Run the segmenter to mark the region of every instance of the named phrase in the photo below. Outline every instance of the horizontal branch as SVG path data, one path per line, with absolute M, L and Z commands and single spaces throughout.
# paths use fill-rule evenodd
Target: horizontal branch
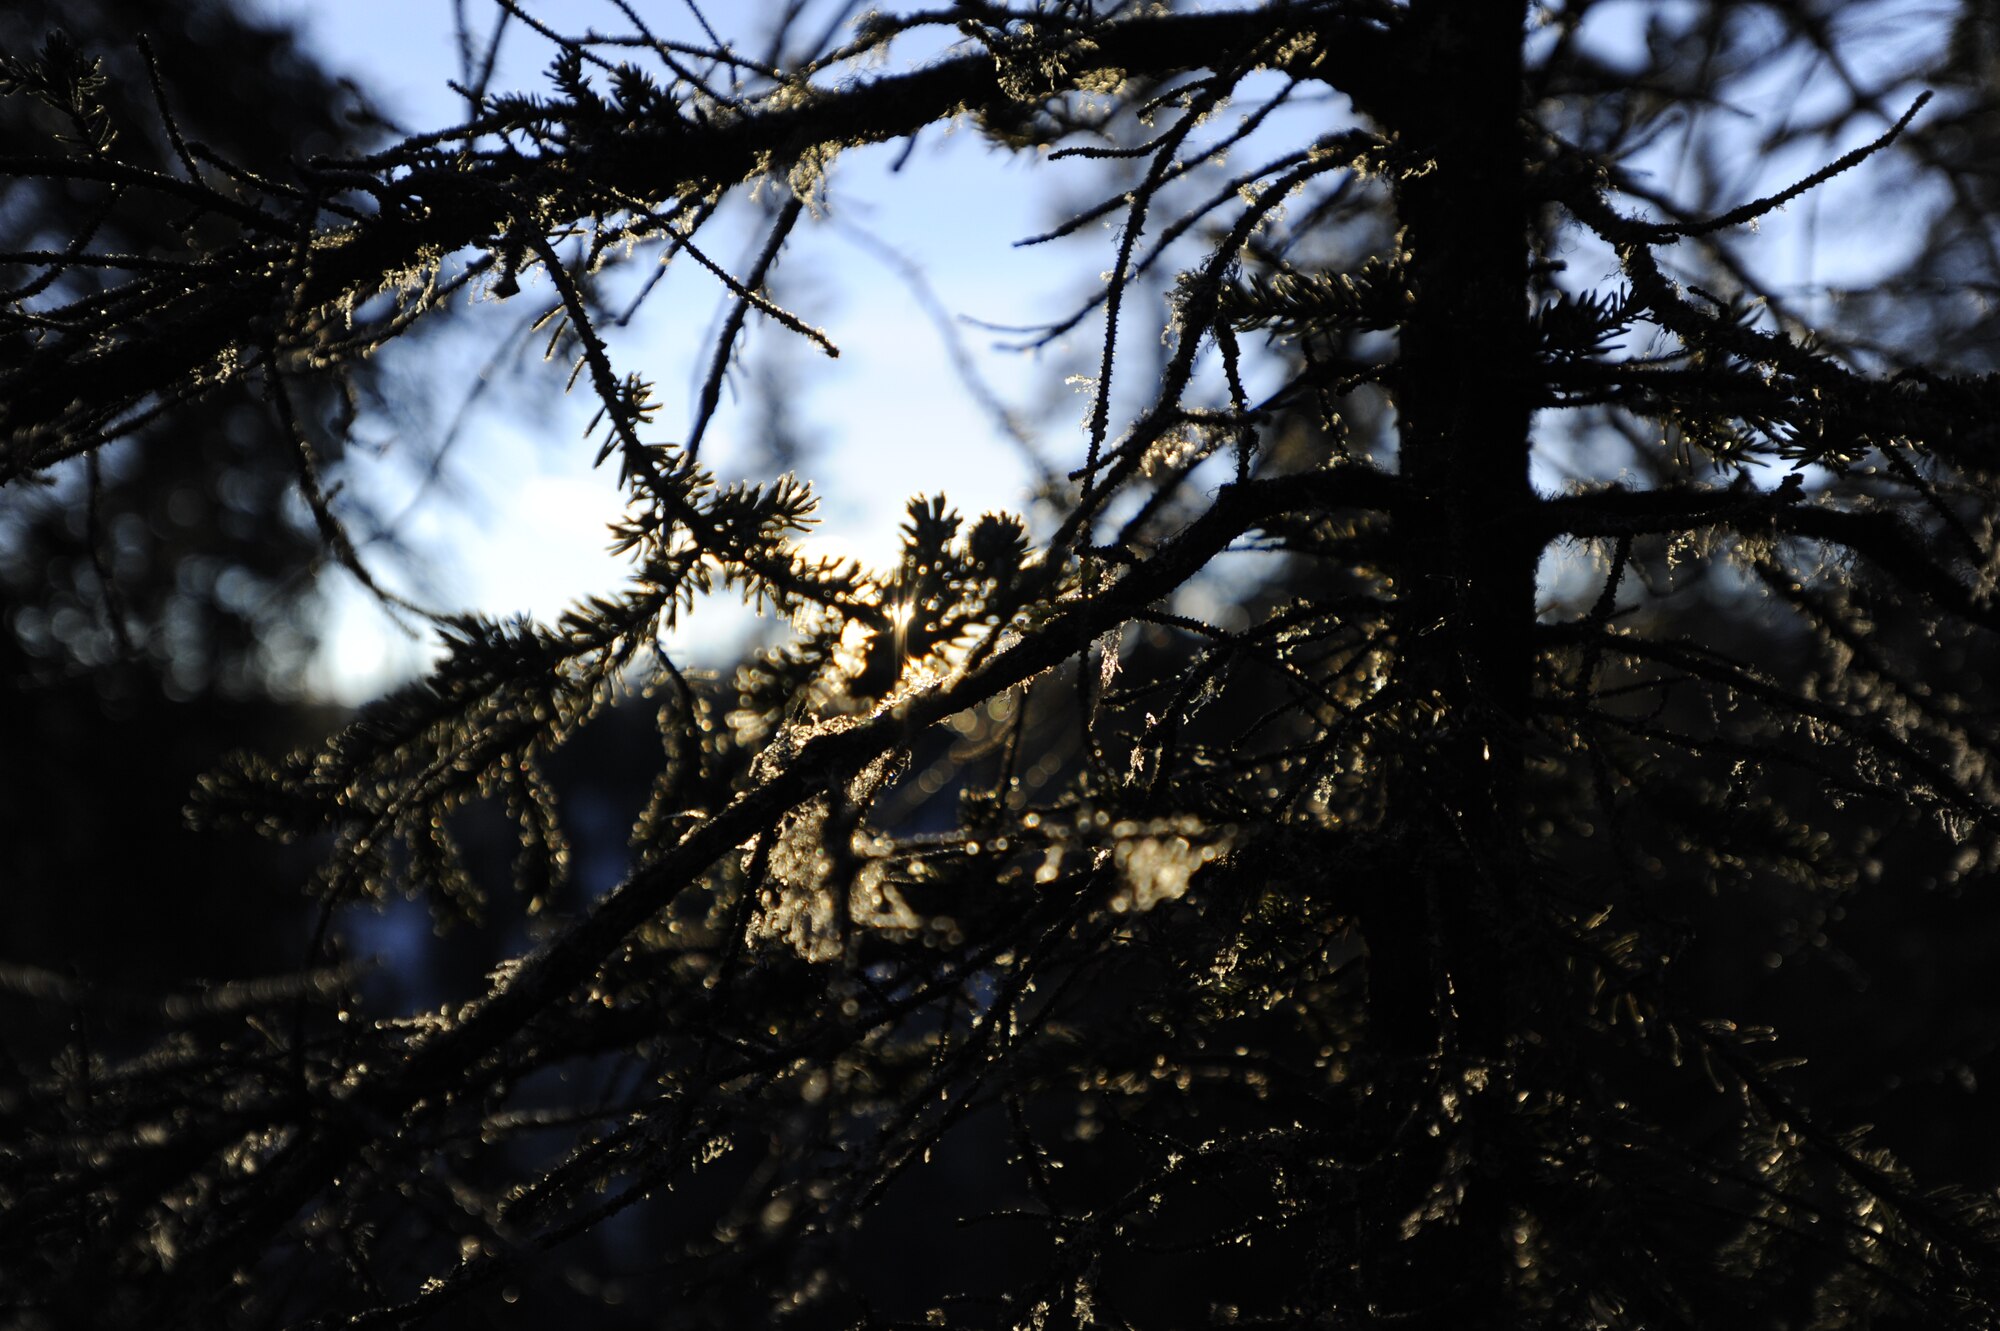
M 208 185 L 171 176 L 131 164 L 99 157 L 47 156 L 9 154 L 0 156 L 0 178 L 91 181 L 152 191 L 231 218 L 262 234 L 294 238 L 304 227 L 222 193 Z
M 1907 589 L 1917 593 L 1945 611 L 1989 631 L 2000 634 L 2000 614 L 1990 600 L 1958 580 L 1945 564 L 1926 551 L 1905 523 L 1888 512 L 1855 512 L 1815 507 L 1800 506 L 1777 516 L 1774 526 L 1781 533 L 1805 537 L 1851 551 Z
M 1901 586 L 1966 622 L 2000 634 L 2000 610 L 1953 574 L 1948 563 L 1931 553 L 1903 520 L 1890 512 L 1861 512 L 1806 504 L 1801 480 L 1794 473 L 1775 491 L 1763 492 L 1737 488 L 1629 490 L 1616 486 L 1592 493 L 1549 499 L 1539 505 L 1540 538 L 1661 535 L 1725 526 L 1743 533 L 1802 537 L 1852 552 Z
M 1760 491 L 1745 487 L 1676 487 L 1633 491 L 1617 484 L 1594 492 L 1546 499 L 1535 509 L 1536 536 L 1543 542 L 1564 537 L 1632 536 L 1681 532 L 1719 525 L 1766 519 L 1799 503 L 1805 496 L 1800 477 L 1793 473 L 1774 491 Z
M 15 441 L 62 428 L 79 406 L 102 397 L 107 384 L 135 397 L 226 364 L 244 329 L 278 318 L 294 323 L 366 300 L 401 275 L 468 247 L 497 243 L 528 199 L 545 225 L 630 207 L 636 202 L 711 194 L 813 156 L 896 139 L 965 113 L 1020 108 L 998 57 L 984 51 L 835 89 L 794 88 L 772 109 L 700 122 L 675 117 L 613 136 L 584 136 L 563 152 L 530 156 L 512 150 L 383 179 L 380 214 L 318 235 L 301 268 L 290 241 L 261 245 L 261 263 L 233 258 L 217 266 L 213 282 L 174 301 L 171 338 L 136 329 L 107 345 L 83 340 L 50 348 L 0 379 L 0 435 Z M 1066 50 L 1062 81 L 1052 95 L 1102 77 L 1155 78 L 1241 58 L 1279 31 L 1300 29 L 1300 16 L 1281 6 L 1268 11 L 1145 16 L 1104 25 Z M 1333 83 L 1362 106 L 1384 104 L 1394 92 L 1387 31 L 1372 24 L 1327 14 L 1312 20 L 1316 40 L 1280 44 L 1284 54 L 1271 60 L 1296 76 Z M 143 171 L 131 182 L 217 207 L 206 188 Z M 0 157 L 0 177 L 77 171 L 61 159 Z M 283 229 L 270 215 L 237 204 L 238 219 L 259 230 Z M 38 465 L 31 451 L 0 468 L 0 481 Z

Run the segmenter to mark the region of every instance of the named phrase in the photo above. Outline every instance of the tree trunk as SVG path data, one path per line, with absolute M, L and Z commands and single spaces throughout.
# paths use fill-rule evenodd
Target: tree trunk
M 1389 792 L 1388 825 L 1400 869 L 1384 875 L 1368 922 L 1373 1042 L 1402 1093 L 1389 1098 L 1435 1116 L 1442 1095 L 1458 1096 L 1464 1117 L 1411 1157 L 1399 1196 L 1419 1199 L 1443 1178 L 1464 1185 L 1460 1202 L 1409 1244 L 1403 1269 L 1389 1280 L 1385 1302 L 1420 1325 L 1474 1325 L 1504 1321 L 1508 1221 L 1494 1150 L 1482 1148 L 1480 1070 L 1501 1065 L 1508 1023 L 1495 926 L 1506 918 L 1520 856 L 1518 799 L 1531 680 L 1537 549 L 1516 535 L 1530 506 L 1531 328 L 1527 311 L 1528 209 L 1521 123 L 1523 4 L 1499 0 L 1413 0 L 1409 20 L 1411 86 L 1395 129 L 1405 157 L 1397 197 L 1415 302 L 1404 323 L 1396 379 L 1401 472 L 1424 497 L 1397 518 L 1398 683 L 1411 714 Z

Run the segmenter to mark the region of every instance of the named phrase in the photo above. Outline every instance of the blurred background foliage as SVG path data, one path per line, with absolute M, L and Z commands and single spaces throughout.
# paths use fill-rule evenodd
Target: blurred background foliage
M 300 683 L 316 639 L 317 583 L 324 557 L 310 517 L 296 496 L 297 472 L 254 389 L 224 390 L 35 485 L 8 486 L 0 501 L 0 803 L 0 957 L 140 994 L 155 986 L 267 973 L 296 966 L 302 953 L 301 855 L 258 841 L 191 831 L 182 813 L 195 779 L 237 747 L 289 746 L 322 735 L 336 714 L 307 700 Z M 185 138 L 232 161 L 272 163 L 366 145 L 379 135 L 357 90 L 324 71 L 288 32 L 260 23 L 236 5 L 205 0 L 23 0 L 0 8 L 0 54 L 27 59 L 56 34 L 102 60 L 115 155 L 149 164 L 172 160 L 140 38 L 160 67 L 180 72 L 167 94 Z M 59 249 L 83 232 L 114 252 L 167 256 L 186 250 L 185 215 L 135 197 L 110 204 L 91 182 L 9 178 L 0 185 L 0 250 Z M 0 97 L 0 142 L 26 146 L 57 128 L 51 108 L 27 96 Z M 309 409 L 337 477 L 344 393 L 374 391 L 366 373 L 349 386 L 319 385 Z M 62 1036 L 60 1017 L 4 1002 L 8 1036 L 38 1050 Z M 54 294 L 79 296 L 112 278 L 107 270 L 77 267 L 61 273 Z M 40 270 L 0 263 L 0 287 L 16 292 Z

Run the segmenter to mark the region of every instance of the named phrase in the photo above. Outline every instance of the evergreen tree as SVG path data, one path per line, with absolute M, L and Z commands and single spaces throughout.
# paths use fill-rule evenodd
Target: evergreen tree
M 302 394 L 400 338 L 467 287 L 534 304 L 558 357 L 599 401 L 594 443 L 629 491 L 632 583 L 547 625 L 444 618 L 441 665 L 319 749 L 246 757 L 203 783 L 202 815 L 329 845 L 312 889 L 328 912 L 406 892 L 475 924 L 488 894 L 453 839 L 468 805 L 493 801 L 519 826 L 514 891 L 550 902 L 568 855 L 547 755 L 626 690 L 657 701 L 664 762 L 632 834 L 632 871 L 462 1002 L 409 1019 L 370 1010 L 330 947 L 303 974 L 168 1001 L 159 1045 L 133 1058 L 81 1043 L 0 1087 L 0 1287 L 28 1325 L 538 1323 L 558 1314 L 645 1325 L 1981 1326 L 2000 1319 L 1990 1159 L 1927 1160 L 1921 1117 L 1793 1063 L 1843 1027 L 1764 1028 L 1837 960 L 1843 918 L 1988 883 L 1995 858 L 1992 377 L 1951 341 L 1928 362 L 1858 324 L 1813 326 L 1745 259 L 1738 233 L 1846 173 L 1891 170 L 1897 154 L 1963 182 L 1923 128 L 1909 69 L 1853 73 L 1890 6 L 1709 3 L 1650 13 L 1643 71 L 1610 60 L 1588 2 L 1322 0 L 1218 9 L 1077 1 L 870 14 L 815 41 L 801 6 L 754 46 L 664 40 L 618 3 L 619 31 L 570 35 L 501 0 L 553 53 L 547 92 L 468 91 L 469 119 L 368 155 L 154 166 L 106 153 L 92 57 L 60 42 L 9 60 L 8 87 L 52 109 L 58 139 L 4 169 L 185 207 L 202 220 L 172 253 L 105 250 L 85 228 L 17 261 L 43 272 L 97 267 L 117 280 L 5 307 L 0 483 L 31 484 L 151 417 L 248 384 L 261 393 L 330 554 L 369 577 L 316 477 Z M 1004 150 L 1086 159 L 1106 192 L 1058 229 L 1117 223 L 1105 289 L 1053 329 L 1105 329 L 1076 471 L 1025 518 L 913 499 L 894 569 L 802 556 L 813 496 L 792 476 L 724 486 L 663 430 L 651 385 L 606 344 L 603 270 L 631 254 L 703 267 L 731 296 L 710 388 L 747 322 L 833 350 L 765 281 L 791 234 L 839 203 L 839 154 L 968 118 Z M 1849 90 L 1822 130 L 1876 135 L 1761 198 L 1708 198 L 1726 139 L 1700 115 L 1817 53 Z M 681 670 L 660 643 L 715 588 L 786 615 L 796 636 L 715 683 Z M 720 204 L 755 189 L 783 192 L 755 267 L 733 274 L 703 243 Z M 1238 624 L 1187 613 L 1220 554 L 1248 547 L 1268 557 Z M 1951 127 L 1980 124 L 1979 5 L 1941 60 Z M 1275 104 L 1328 92 L 1315 137 L 1243 163 Z M 1648 150 L 1678 132 L 1700 170 L 1694 199 L 1647 177 Z M 1133 362 L 1149 289 L 1165 295 L 1164 361 Z M 1743 959 L 1806 970 L 1803 990 L 1744 983 Z M 898 42 L 945 30 L 956 44 L 930 63 L 900 64 Z M 1543 572 L 1554 549 L 1595 569 L 1580 595 Z M 1530 483 L 1537 451 L 1579 477 L 1559 494 Z M 1950 217 L 1970 235 L 1985 195 L 1964 187 Z

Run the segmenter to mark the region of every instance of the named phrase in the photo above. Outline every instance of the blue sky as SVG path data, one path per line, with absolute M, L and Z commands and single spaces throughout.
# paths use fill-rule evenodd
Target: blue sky
M 886 563 L 906 498 L 942 490 L 967 513 L 1025 506 L 1030 470 L 1022 452 L 966 394 L 934 325 L 898 269 L 919 270 L 945 311 L 1007 325 L 1066 315 L 1112 265 L 1113 230 L 1093 225 L 1063 244 L 1020 250 L 1012 242 L 1043 230 L 1088 188 L 1104 189 L 1103 163 L 1053 163 L 994 151 L 969 127 L 925 134 L 902 173 L 891 172 L 896 146 L 849 153 L 831 171 L 822 223 L 801 225 L 776 274 L 778 296 L 842 347 L 837 365 L 787 332 L 753 318 L 749 348 L 782 389 L 794 426 L 814 444 L 800 468 L 823 497 L 814 547 Z M 566 366 L 529 358 L 509 371 L 454 453 L 449 487 L 418 491 L 416 434 L 449 416 L 478 362 L 434 357 L 402 367 L 431 419 L 377 420 L 363 430 L 388 446 L 380 460 L 355 469 L 349 483 L 383 512 L 405 514 L 397 530 L 422 556 L 408 565 L 375 560 L 384 579 L 438 608 L 553 617 L 574 599 L 617 587 L 623 569 L 605 553 L 606 528 L 623 507 L 611 476 L 592 471 L 582 426 L 596 408 L 585 390 L 562 396 Z M 464 105 L 444 84 L 458 69 L 451 0 L 256 0 L 263 12 L 301 29 L 329 66 L 358 80 L 393 119 L 416 131 L 452 123 Z M 1882 225 L 1909 201 L 1880 198 L 1880 177 L 1864 167 L 1770 218 L 1744 244 L 1764 271 L 1801 289 L 1857 279 L 1916 237 L 1917 227 Z M 640 317 L 612 338 L 618 366 L 654 379 L 664 402 L 659 437 L 680 438 L 726 293 L 693 264 L 676 265 Z M 994 351 L 995 336 L 966 326 L 962 341 L 999 397 L 1042 426 L 1041 447 L 1064 470 L 1082 460 L 1084 396 L 1064 378 L 1093 368 L 1101 320 L 1082 324 L 1076 345 L 1033 357 Z M 343 574 L 331 579 L 327 642 L 313 679 L 321 692 L 357 702 L 421 668 L 429 646 L 404 634 Z M 1882 129 L 1857 121 L 1846 140 L 1757 163 L 1753 142 L 1774 117 L 1808 112 L 1812 96 L 1795 98 L 1806 70 L 1780 69 L 1729 113 L 1742 122 L 1745 199 L 1802 174 Z M 756 627 L 731 605 L 707 606 L 672 644 L 686 663 L 720 666 Z M 727 477 L 766 467 L 755 414 L 736 404 L 713 426 L 702 457 Z M 1656 0 L 1612 0 L 1594 11 L 1593 39 L 1609 54 L 1639 62 L 1643 19 L 1668 7 Z M 517 26 L 504 47 L 496 88 L 542 90 L 550 47 Z M 596 0 L 530 0 L 529 10 L 558 27 L 629 28 L 613 6 Z M 703 234 L 707 251 L 742 269 L 756 240 L 754 205 Z M 755 37 L 775 6 L 768 0 L 708 0 L 704 8 L 725 36 Z M 1910 43 L 1937 39 L 1923 3 L 1895 10 L 1912 21 L 1861 46 L 1884 61 L 1907 59 Z M 656 32 L 700 40 L 683 0 L 641 0 L 636 6 Z M 475 307 L 462 325 L 494 335 L 521 316 L 529 301 Z M 1610 255 L 1575 254 L 1576 278 L 1587 285 L 1611 274 Z M 1159 310 L 1142 306 L 1126 326 L 1128 336 L 1158 328 Z M 1317 132 L 1296 119 L 1272 124 L 1272 138 Z M 484 0 L 464 0 L 481 27 L 496 11 Z M 1672 189 L 1673 161 L 1661 158 L 1660 181 Z M 1325 104 L 1297 113 L 1326 120 Z
M 823 497 L 814 548 L 882 561 L 892 554 L 903 504 L 912 494 L 946 491 L 961 509 L 1022 508 L 1030 473 L 1022 454 L 966 395 L 924 307 L 883 251 L 920 271 L 944 309 L 998 323 L 1023 323 L 1065 308 L 1106 263 L 1100 236 L 1061 255 L 1013 248 L 1012 241 L 1045 228 L 1054 209 L 1031 164 L 997 155 L 969 129 L 927 137 L 901 175 L 890 172 L 894 149 L 864 150 L 841 159 L 829 180 L 826 225 L 801 225 L 776 274 L 780 297 L 833 337 L 843 353 L 835 366 L 790 334 L 753 318 L 750 351 L 771 356 L 798 427 L 815 445 L 800 468 Z M 563 399 L 565 367 L 528 357 L 453 454 L 457 501 L 440 491 L 407 515 L 399 530 L 428 557 L 418 599 L 447 608 L 553 616 L 575 598 L 616 587 L 623 565 L 605 554 L 605 528 L 623 508 L 612 477 L 594 471 L 582 428 L 596 406 L 581 388 Z M 449 0 L 343 0 L 337 4 L 262 0 L 263 11 L 302 30 L 332 68 L 355 77 L 399 124 L 419 130 L 450 122 L 464 105 L 443 83 L 457 65 Z M 675 267 L 635 323 L 612 338 L 620 369 L 644 372 L 661 390 L 663 439 L 682 434 L 725 292 L 689 263 Z M 357 702 L 416 668 L 426 655 L 342 575 L 331 588 L 327 647 L 315 676 L 318 689 Z M 1044 388 L 1049 362 L 989 350 L 994 337 L 968 328 L 965 343 L 1000 396 L 1024 403 Z M 761 452 L 752 414 L 728 399 L 702 453 L 725 477 L 756 464 Z M 730 606 L 708 607 L 676 646 L 699 665 L 727 661 L 753 626 Z M 352 481 L 385 512 L 403 512 L 416 480 L 393 444 L 380 463 L 360 468 Z M 549 47 L 517 30 L 494 86 L 542 90 Z M 754 242 L 750 209 L 703 238 L 707 251 L 737 264 Z M 441 413 L 468 371 L 432 360 L 424 366 L 438 382 L 417 387 Z M 609 5 L 541 4 L 534 13 L 612 27 L 618 16 Z M 711 21 L 754 35 L 765 6 L 709 4 Z M 680 5 L 639 6 L 660 32 L 696 38 Z M 495 333 L 526 307 L 482 305 L 467 322 Z M 474 0 L 466 9 L 485 22 L 488 8 Z M 395 422 L 377 422 L 377 435 L 396 433 Z M 410 587 L 385 560 L 389 581 Z

